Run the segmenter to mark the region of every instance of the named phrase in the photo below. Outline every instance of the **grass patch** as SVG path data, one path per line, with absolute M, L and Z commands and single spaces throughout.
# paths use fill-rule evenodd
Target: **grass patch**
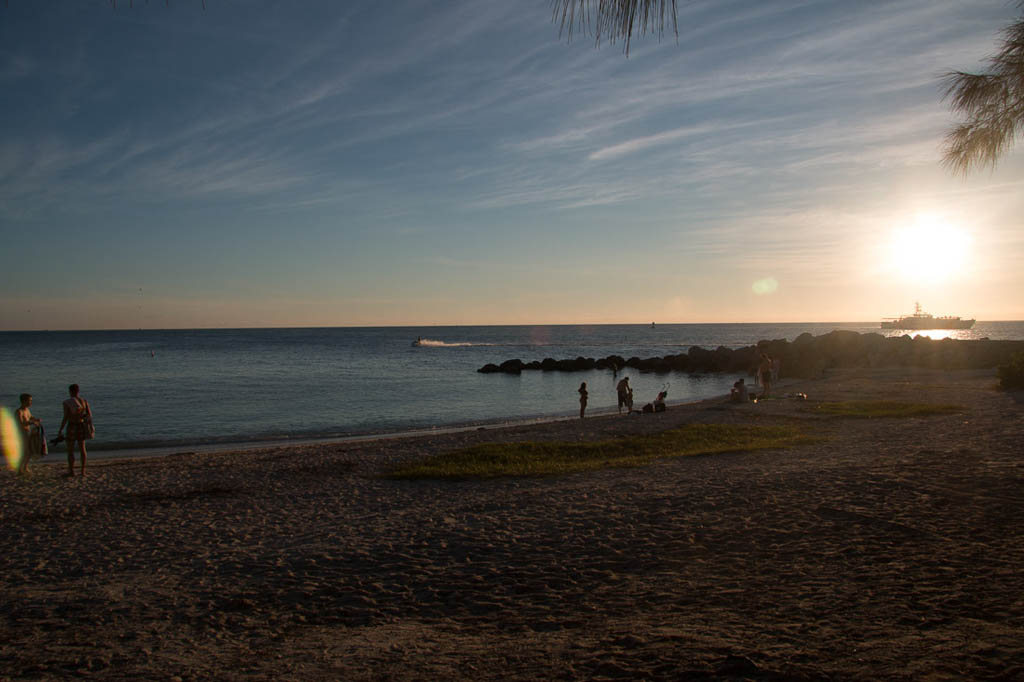
M 687 456 L 786 447 L 815 440 L 792 426 L 715 425 L 695 424 L 652 435 L 626 437 L 593 442 L 546 442 L 488 443 L 430 457 L 392 471 L 385 477 L 395 479 L 442 478 L 447 479 L 486 478 L 517 476 L 551 476 L 616 467 L 632 467 L 644 465 L 656 458 Z
M 950 404 L 914 403 L 878 400 L 876 401 L 854 401 L 832 402 L 823 403 L 813 408 L 813 412 L 834 416 L 858 418 L 879 418 L 886 417 L 901 418 L 951 414 L 964 411 L 962 406 Z

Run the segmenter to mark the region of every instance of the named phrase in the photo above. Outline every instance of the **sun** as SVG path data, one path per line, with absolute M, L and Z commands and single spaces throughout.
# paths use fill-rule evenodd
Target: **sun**
M 893 270 L 900 273 L 908 280 L 923 283 L 939 283 L 953 278 L 961 273 L 966 266 L 971 240 L 967 231 L 949 223 L 946 219 L 934 214 L 919 214 L 910 226 L 894 229 L 890 245 L 890 264 Z

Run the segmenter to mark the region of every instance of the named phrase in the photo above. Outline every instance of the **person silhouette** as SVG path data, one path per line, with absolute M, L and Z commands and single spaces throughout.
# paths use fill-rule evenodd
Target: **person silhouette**
M 18 474 L 24 474 L 28 472 L 31 459 L 47 454 L 47 448 L 45 439 L 43 435 L 41 419 L 33 416 L 30 409 L 33 398 L 31 394 L 24 393 L 19 396 L 20 407 L 16 410 L 15 415 L 18 425 L 21 431 L 23 447 L 21 451 L 17 469 Z
M 766 353 L 762 352 L 760 362 L 758 368 L 758 373 L 762 389 L 761 398 L 767 397 L 770 392 L 772 381 L 772 360 Z
M 620 380 L 616 386 L 618 411 L 621 414 L 622 407 L 630 400 L 631 389 L 629 385 L 629 380 L 628 376 Z
M 63 417 L 58 433 L 58 439 L 67 425 L 67 433 L 66 437 L 68 460 L 68 476 L 74 476 L 74 449 L 77 442 L 81 463 L 81 475 L 85 476 L 87 454 L 85 441 L 94 438 L 95 434 L 92 418 L 91 408 L 87 400 L 79 395 L 79 386 L 72 383 L 69 387 L 70 397 L 63 402 Z

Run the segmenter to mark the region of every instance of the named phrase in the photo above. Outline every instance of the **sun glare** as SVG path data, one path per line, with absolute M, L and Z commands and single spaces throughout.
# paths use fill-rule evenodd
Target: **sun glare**
M 912 225 L 894 230 L 890 246 L 890 261 L 892 269 L 912 281 L 926 283 L 937 283 L 953 278 L 964 270 L 971 239 L 966 231 L 950 224 L 938 215 L 923 214 L 916 217 Z

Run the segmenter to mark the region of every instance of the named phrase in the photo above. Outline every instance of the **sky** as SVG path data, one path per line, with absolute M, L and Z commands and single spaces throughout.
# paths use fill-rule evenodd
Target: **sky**
M 869 321 L 911 312 L 916 300 L 929 312 L 993 320 L 1024 320 L 1024 140 L 994 167 L 959 177 L 940 165 L 943 136 L 959 119 L 942 100 L 941 75 L 951 70 L 982 71 L 1003 29 L 1022 12 L 1008 0 L 694 0 L 679 3 L 678 35 L 636 37 L 629 50 L 576 33 L 569 43 L 552 20 L 550 0 L 347 1 L 193 0 L 6 0 L 0 17 L 0 330 L 324 326 Z

